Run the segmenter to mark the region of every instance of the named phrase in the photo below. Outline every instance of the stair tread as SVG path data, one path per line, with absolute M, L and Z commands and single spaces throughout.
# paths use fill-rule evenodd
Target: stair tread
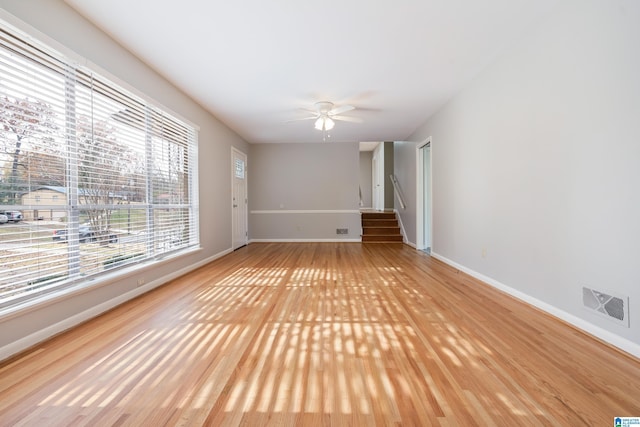
M 399 227 L 363 227 L 363 234 L 370 235 L 401 235 Z
M 362 236 L 362 241 L 365 242 L 401 242 L 405 240 L 400 236 Z
M 364 214 L 364 212 L 361 216 L 363 220 L 376 219 L 395 219 L 395 214 L 391 213 L 392 214 L 380 213 L 376 213 Z

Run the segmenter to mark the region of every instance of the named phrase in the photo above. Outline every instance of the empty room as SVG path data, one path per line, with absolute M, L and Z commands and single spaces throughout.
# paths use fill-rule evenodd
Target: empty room
M 95 0 L 0 0 L 0 426 L 233 426 L 242 425 L 573 426 L 640 425 L 640 125 L 640 2 L 633 0 L 432 0 L 377 3 L 358 0 L 316 2 Z

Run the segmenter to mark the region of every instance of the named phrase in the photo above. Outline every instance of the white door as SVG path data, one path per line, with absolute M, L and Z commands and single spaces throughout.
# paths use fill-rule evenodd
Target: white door
M 247 158 L 246 154 L 241 152 L 234 148 L 232 148 L 232 219 L 232 249 L 234 250 L 248 244 L 248 216 L 247 183 L 247 173 L 246 168 Z
M 374 209 L 379 210 L 384 210 L 384 143 L 382 143 L 377 146 L 373 153 L 372 168 L 372 173 L 373 187 L 372 191 L 373 205 Z
M 432 213 L 433 209 L 432 204 L 432 171 L 431 148 L 431 138 L 428 139 L 417 146 L 417 229 L 417 248 L 431 253 L 432 243 Z

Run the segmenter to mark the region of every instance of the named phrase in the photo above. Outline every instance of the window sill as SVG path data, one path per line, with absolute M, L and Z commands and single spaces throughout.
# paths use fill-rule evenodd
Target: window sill
M 158 266 L 198 252 L 203 249 L 199 246 L 191 248 L 157 259 L 145 261 L 134 265 L 115 270 L 97 277 L 90 277 L 59 291 L 44 295 L 14 306 L 10 306 L 0 310 L 0 322 L 9 320 L 60 302 L 67 299 L 89 292 L 93 291 L 101 287 L 112 284 L 117 281 L 121 281 L 133 276 L 137 276 Z

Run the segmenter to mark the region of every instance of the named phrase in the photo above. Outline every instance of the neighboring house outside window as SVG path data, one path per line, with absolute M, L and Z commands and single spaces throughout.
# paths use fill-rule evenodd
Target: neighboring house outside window
M 22 211 L 24 220 L 34 220 L 39 218 L 43 220 L 58 221 L 66 217 L 66 208 L 67 202 L 65 194 L 66 190 L 62 187 L 43 187 L 25 194 L 21 198 L 21 204 L 24 206 L 30 206 L 34 209 L 26 209 Z

